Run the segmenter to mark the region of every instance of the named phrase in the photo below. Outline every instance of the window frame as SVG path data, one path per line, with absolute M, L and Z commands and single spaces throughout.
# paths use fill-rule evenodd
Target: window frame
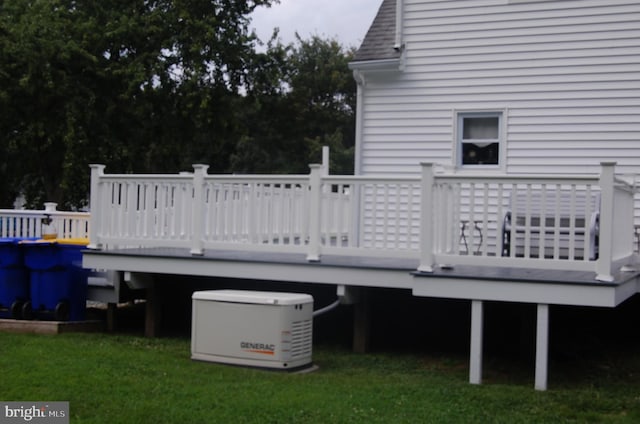
M 456 170 L 495 170 L 499 171 L 505 169 L 506 147 L 506 124 L 505 126 L 507 111 L 504 109 L 492 109 L 488 110 L 454 110 L 454 151 L 453 164 Z M 498 118 L 498 135 L 497 139 L 487 139 L 486 142 L 498 143 L 498 164 L 463 164 L 463 145 L 470 142 L 463 141 L 464 126 L 464 118 Z

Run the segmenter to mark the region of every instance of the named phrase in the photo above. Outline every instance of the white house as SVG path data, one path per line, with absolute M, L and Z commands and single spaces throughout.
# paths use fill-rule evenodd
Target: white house
M 356 174 L 418 174 L 420 161 L 434 162 L 457 173 L 506 174 L 510 175 L 540 173 L 565 174 L 597 173 L 602 161 L 617 161 L 616 172 L 624 174 L 640 174 L 640 1 L 633 0 L 383 0 L 379 11 L 350 67 L 358 84 Z M 636 223 L 640 224 L 640 202 L 636 200 Z

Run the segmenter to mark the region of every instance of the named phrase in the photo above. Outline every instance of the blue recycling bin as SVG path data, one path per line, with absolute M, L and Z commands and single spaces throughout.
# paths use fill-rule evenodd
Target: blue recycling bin
M 54 239 L 25 242 L 21 244 L 24 248 L 24 261 L 30 272 L 30 299 L 23 308 L 23 317 L 29 319 L 34 317 L 43 318 L 53 317 L 56 321 L 79 321 L 85 319 L 87 291 L 87 280 L 88 272 L 82 268 L 82 251 L 89 244 L 87 239 Z
M 7 318 L 20 319 L 22 316 L 22 311 L 25 304 L 29 298 L 30 284 L 28 271 L 25 267 L 23 260 L 23 253 L 20 244 L 25 238 L 0 238 L 0 318 Z

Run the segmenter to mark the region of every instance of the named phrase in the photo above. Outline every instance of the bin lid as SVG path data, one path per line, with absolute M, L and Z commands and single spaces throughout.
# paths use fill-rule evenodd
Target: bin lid
M 66 239 L 60 238 L 56 238 L 58 239 L 54 239 L 57 243 L 65 245 L 78 245 L 85 246 L 89 244 L 89 239 L 87 238 L 70 238 Z
M 72 245 L 85 246 L 89 244 L 89 240 L 86 238 L 71 238 L 67 239 L 59 238 L 54 239 L 26 239 L 19 241 L 20 243 L 34 245 L 50 245 L 54 244 L 67 245 Z
M 18 243 L 33 246 L 46 246 L 50 245 L 57 244 L 56 240 L 54 239 L 28 239 L 26 240 L 22 240 Z
M 1 237 L 0 240 L 0 244 L 16 244 L 27 241 L 32 241 L 37 240 L 37 238 L 23 237 Z
M 240 290 L 211 290 L 205 291 L 193 292 L 192 300 L 204 300 L 236 303 L 274 305 L 290 305 L 313 302 L 313 297 L 307 294 L 257 291 Z

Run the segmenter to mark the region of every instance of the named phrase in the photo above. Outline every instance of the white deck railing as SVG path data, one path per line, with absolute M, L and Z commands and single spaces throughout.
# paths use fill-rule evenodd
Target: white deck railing
M 538 175 L 489 177 L 482 175 L 434 175 L 429 166 L 423 168 L 423 179 L 430 188 L 424 191 L 423 206 L 432 212 L 423 216 L 422 229 L 421 270 L 430 271 L 434 264 L 502 266 L 532 268 L 594 271 L 600 280 L 611 280 L 612 266 L 614 262 L 626 259 L 633 254 L 634 222 L 634 187 L 614 177 L 614 163 L 603 163 L 600 176 L 554 176 Z M 511 248 L 505 251 L 505 240 L 510 240 Z
M 89 226 L 90 214 L 85 212 L 76 212 L 56 211 L 56 203 L 45 203 L 45 210 L 26 210 L 0 209 L 0 237 L 7 238 L 39 238 L 46 234 L 48 236 L 54 236 L 60 239 L 85 238 L 89 238 Z
M 420 271 L 431 272 L 436 264 L 475 265 L 593 271 L 600 280 L 611 280 L 613 263 L 628 258 L 634 249 L 634 187 L 614 177 L 614 163 L 603 163 L 601 175 L 565 176 L 534 175 L 502 176 L 434 173 L 431 164 L 424 164 L 421 177 L 355 176 L 329 176 L 319 165 L 312 165 L 310 175 L 208 175 L 206 165 L 196 165 L 193 173 L 173 175 L 105 175 L 103 165 L 92 165 L 91 213 L 55 211 L 55 204 L 47 204 L 43 211 L 0 210 L 0 237 L 41 237 L 52 230 L 60 238 L 90 238 L 90 248 L 156 246 L 189 248 L 193 254 L 202 254 L 205 249 L 228 249 L 254 251 L 304 252 L 309 260 L 319 260 L 322 254 L 414 258 L 420 261 Z
M 196 165 L 194 174 L 168 175 L 105 175 L 101 164 L 93 167 L 92 190 L 92 247 L 117 246 L 150 246 L 187 247 L 197 254 L 208 248 L 297 252 L 306 251 L 311 260 L 323 253 L 366 255 L 418 256 L 420 178 L 356 177 L 323 176 L 320 167 L 313 165 L 311 175 L 206 175 L 206 166 Z
M 430 272 L 436 264 L 461 265 L 479 265 L 593 271 L 599 280 L 611 280 L 613 262 L 629 257 L 633 252 L 634 187 L 615 179 L 613 163 L 603 163 L 601 175 L 569 176 L 500 176 L 441 174 L 434 173 L 432 164 L 424 164 L 420 177 L 327 176 L 320 165 L 312 165 L 310 175 L 208 175 L 206 165 L 196 165 L 192 174 L 166 175 L 105 175 L 103 165 L 92 165 L 90 247 L 96 249 L 131 246 L 188 247 L 194 255 L 202 254 L 205 249 L 227 249 L 253 251 L 304 252 L 311 261 L 319 260 L 322 254 L 361 256 L 407 257 L 419 259 L 421 271 Z M 580 201 L 597 195 L 599 204 Z M 596 221 L 584 218 L 595 214 Z M 509 249 L 505 249 L 505 240 L 509 240 Z

